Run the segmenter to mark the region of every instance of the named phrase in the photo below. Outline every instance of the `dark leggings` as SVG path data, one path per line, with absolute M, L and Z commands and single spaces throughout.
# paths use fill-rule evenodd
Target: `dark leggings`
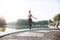
M 32 23 L 32 19 L 31 18 L 28 20 L 29 24 L 29 28 L 31 31 Z

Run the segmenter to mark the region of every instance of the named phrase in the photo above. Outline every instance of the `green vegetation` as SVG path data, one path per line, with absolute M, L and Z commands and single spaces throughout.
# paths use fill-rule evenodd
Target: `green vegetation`
M 57 21 L 60 21 L 60 13 L 56 14 L 53 18 L 53 22 L 50 18 L 50 20 L 48 20 L 48 24 L 51 25 L 51 23 L 53 23 Z M 55 25 L 54 23 L 53 26 Z
M 15 29 L 28 29 L 29 27 L 30 26 L 22 25 L 24 26 L 20 25 L 16 25 Z M 32 28 L 48 28 L 48 25 L 32 25 Z
M 48 24 L 50 24 L 50 23 L 54 23 L 54 21 L 60 21 L 60 13 L 54 16 L 53 18 L 53 20 L 55 20 L 53 21 L 51 19 L 50 20 L 43 20 L 43 21 L 34 22 L 32 23 L 32 28 L 48 28 Z M 14 26 L 14 24 L 16 29 L 26 29 L 26 28 L 29 28 L 29 26 L 28 26 L 28 20 L 25 19 L 18 19 L 16 22 L 11 22 L 11 23 L 8 23 L 8 25 L 12 25 L 12 26 L 10 26 L 11 27 L 14 28 L 14 27 L 12 27 L 12 26 Z M 9 27 L 9 26 L 8 26 Z
M 53 18 L 54 21 L 60 21 L 60 13 L 56 14 Z
M 48 28 L 48 25 L 34 25 L 36 26 L 32 26 L 32 28 Z
M 22 19 L 18 19 L 16 23 L 16 29 L 24 29 L 29 28 L 28 24 L 28 20 Z M 47 24 L 48 26 L 48 21 L 46 20 L 42 21 L 34 22 L 32 24 L 32 28 L 48 28 Z
M 50 19 L 49 21 L 48 19 L 48 24 L 52 23 L 54 22 Z
M 27 27 L 28 23 L 28 20 L 22 19 L 18 19 L 16 23 L 16 25 L 26 25 Z
M 28 26 L 28 20 L 22 19 L 18 19 L 16 23 L 16 25 L 24 25 Z M 48 20 L 44 20 L 42 21 L 34 22 L 31 24 L 36 25 L 47 25 L 48 24 Z

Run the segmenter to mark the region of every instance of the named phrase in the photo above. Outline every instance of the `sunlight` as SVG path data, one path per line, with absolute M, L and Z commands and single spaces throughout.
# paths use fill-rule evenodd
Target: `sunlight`
M 12 22 L 17 20 L 18 19 L 27 19 L 28 11 L 31 10 L 34 17 L 35 17 L 39 20 L 34 20 L 33 18 L 34 21 L 43 20 L 47 20 L 52 19 L 52 17 L 56 14 L 60 12 L 60 8 L 59 10 L 60 7 L 59 5 L 60 3 L 59 2 L 55 0 L 51 1 L 52 0 L 47 1 L 49 0 L 44 1 L 40 0 L 39 1 L 37 0 L 33 1 L 35 0 L 29 0 L 31 1 L 25 0 L 27 1 L 23 0 L 3 0 L 5 1 L 1 0 L 0 1 L 0 16 L 3 16 L 6 20 L 8 22 Z M 58 6 L 59 6 L 59 7 L 58 8 Z

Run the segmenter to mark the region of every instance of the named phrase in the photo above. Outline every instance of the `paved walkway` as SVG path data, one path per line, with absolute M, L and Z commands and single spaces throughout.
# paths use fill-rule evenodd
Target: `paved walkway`
M 24 31 L 29 31 L 29 29 L 23 29 L 19 30 L 8 28 L 6 28 L 5 32 L 0 32 L 0 36 L 2 36 L 12 33 Z M 32 30 L 60 30 L 60 28 L 56 29 L 58 28 L 32 28 Z
M 1 40 L 60 40 L 60 30 L 31 30 L 31 31 L 19 32 L 8 35 L 1 38 L 0 39 Z

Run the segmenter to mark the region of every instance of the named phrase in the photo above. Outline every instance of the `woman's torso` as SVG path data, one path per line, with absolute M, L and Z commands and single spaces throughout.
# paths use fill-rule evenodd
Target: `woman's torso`
M 32 16 L 32 14 L 29 14 L 28 17 L 29 20 Z

